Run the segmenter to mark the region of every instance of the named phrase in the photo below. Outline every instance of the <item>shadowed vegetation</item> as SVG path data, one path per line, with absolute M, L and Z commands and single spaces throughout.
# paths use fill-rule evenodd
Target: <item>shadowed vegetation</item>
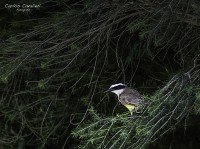
M 187 1 L 183 0 L 177 1 L 142 0 L 130 1 L 89 0 L 85 1 L 51 1 L 45 2 L 39 1 L 41 8 L 30 13 L 18 13 L 14 10 L 2 9 L 2 16 L 0 52 L 0 91 L 1 95 L 0 106 L 0 144 L 5 148 L 79 148 L 125 148 L 145 148 L 159 145 L 163 138 L 167 137 L 177 129 L 198 126 L 189 117 L 199 117 L 200 103 L 199 79 L 200 74 L 199 63 L 199 22 L 200 2 L 193 0 Z M 142 93 L 148 106 L 143 114 L 131 117 L 123 106 L 119 105 L 114 96 L 108 96 L 103 93 L 110 85 L 119 82 L 135 88 Z M 16 2 L 21 5 L 25 1 Z M 10 20 L 5 16 L 11 16 Z

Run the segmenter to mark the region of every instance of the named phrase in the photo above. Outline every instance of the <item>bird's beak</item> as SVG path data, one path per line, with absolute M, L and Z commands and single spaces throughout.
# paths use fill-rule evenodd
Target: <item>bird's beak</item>
M 113 90 L 109 89 L 105 91 L 103 92 L 106 93 L 107 93 L 112 91 Z

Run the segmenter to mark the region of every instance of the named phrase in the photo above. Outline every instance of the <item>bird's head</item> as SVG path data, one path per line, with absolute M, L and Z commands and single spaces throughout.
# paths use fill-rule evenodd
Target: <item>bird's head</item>
M 111 85 L 109 89 L 105 91 L 105 93 L 109 92 L 113 92 L 114 93 L 119 97 L 119 96 L 124 90 L 127 86 L 125 84 L 119 83 L 117 84 L 115 84 Z

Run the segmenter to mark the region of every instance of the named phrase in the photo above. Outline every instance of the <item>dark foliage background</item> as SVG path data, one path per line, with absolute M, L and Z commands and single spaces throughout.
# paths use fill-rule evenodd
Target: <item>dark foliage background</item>
M 200 3 L 196 0 L 163 1 L 157 0 L 140 0 L 130 1 L 108 0 L 46 1 L 22 1 L 1 1 L 0 18 L 0 90 L 1 97 L 0 102 L 0 148 L 87 148 L 136 148 L 198 148 L 200 139 L 199 127 L 200 99 L 200 79 L 199 58 L 200 36 L 199 25 Z M 131 87 L 135 88 L 142 94 L 148 106 L 143 114 L 131 117 L 126 109 L 120 105 L 113 95 L 107 95 L 103 93 L 110 85 L 119 82 L 124 83 Z M 5 4 L 41 4 L 39 9 L 34 8 L 27 12 L 19 12 L 16 8 L 6 9 Z

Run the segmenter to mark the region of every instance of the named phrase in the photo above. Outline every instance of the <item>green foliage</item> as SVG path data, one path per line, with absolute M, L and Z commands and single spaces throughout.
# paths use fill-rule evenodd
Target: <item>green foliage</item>
M 189 79 L 187 73 L 183 74 L 178 74 L 171 79 L 158 93 L 154 95 L 148 105 L 143 114 L 139 115 L 129 116 L 125 114 L 122 114 L 112 117 L 103 118 L 96 115 L 98 114 L 93 110 L 89 110 L 90 120 L 76 128 L 72 135 L 82 140 L 80 148 L 139 148 L 145 148 L 153 141 L 157 140 L 158 136 L 162 136 L 168 132 L 174 130 L 174 128 L 181 124 L 183 119 L 191 113 L 194 105 L 194 110 L 197 114 L 200 106 L 198 96 L 200 91 L 195 88 L 199 88 L 200 80 L 199 76 L 195 77 L 199 73 L 199 69 L 191 70 L 190 78 Z M 195 84 L 191 84 L 191 82 L 195 82 Z M 147 100 L 144 102 L 148 102 Z
M 45 89 L 46 87 L 47 86 L 45 81 L 44 80 L 40 80 L 42 81 L 39 81 L 38 86 L 38 88 Z
M 200 92 L 197 92 L 196 95 L 196 100 L 194 106 L 194 110 L 197 115 L 199 115 L 200 113 Z
M 90 123 L 80 126 L 82 127 L 77 127 L 72 134 L 73 136 L 78 138 L 82 140 L 81 142 L 82 142 L 79 148 L 118 148 L 119 146 L 123 147 L 127 145 L 123 144 L 126 142 L 127 144 L 127 140 L 130 134 L 132 133 L 134 125 L 131 117 L 128 117 L 127 114 L 122 114 L 118 115 L 115 117 L 110 117 L 104 118 L 97 116 L 97 113 L 92 109 L 91 109 L 87 112 L 89 112 L 88 116 L 92 118 L 90 118 Z
M 152 2 L 138 0 L 134 1 L 111 1 L 91 0 L 74 2 L 61 0 L 43 3 L 40 12 L 33 12 L 28 15 L 20 14 L 12 15 L 16 12 L 2 10 L 2 14 L 7 14 L 1 18 L 2 22 L 0 49 L 0 91 L 1 95 L 0 104 L 0 123 L 1 133 L 0 142 L 8 148 L 13 147 L 54 148 L 76 147 L 79 142 L 82 147 L 89 148 L 133 148 L 144 148 L 153 141 L 174 129 L 184 120 L 192 114 L 199 114 L 199 68 L 198 64 L 200 47 L 198 21 L 192 21 L 198 14 L 200 4 L 193 0 L 188 3 L 184 1 L 164 1 L 157 0 Z M 125 82 L 129 86 L 134 86 L 148 97 L 144 98 L 147 104 L 144 114 L 131 117 L 127 114 L 122 114 L 124 109 L 120 106 L 116 106 L 117 102 L 113 96 L 107 97 L 102 92 L 115 82 Z M 187 73 L 180 73 L 189 70 Z M 74 137 L 72 139 L 71 130 Z

